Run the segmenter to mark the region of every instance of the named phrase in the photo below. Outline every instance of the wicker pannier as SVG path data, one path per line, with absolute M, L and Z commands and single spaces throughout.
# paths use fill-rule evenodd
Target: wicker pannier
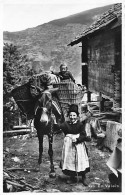
M 76 84 L 72 82 L 62 82 L 54 84 L 53 83 L 53 87 L 57 87 L 58 89 L 57 93 L 59 98 L 60 102 L 64 115 L 65 116 L 66 116 L 69 109 L 69 105 L 73 104 L 77 104 L 79 109 L 79 113 L 81 113 L 81 101 L 83 97 L 83 92 L 81 88 Z
M 25 114 L 26 114 L 28 119 L 29 119 L 33 118 L 34 114 L 34 110 L 35 102 L 32 96 L 31 95 L 30 90 L 30 86 L 29 82 L 12 90 L 11 94 L 16 102 L 21 111 Z

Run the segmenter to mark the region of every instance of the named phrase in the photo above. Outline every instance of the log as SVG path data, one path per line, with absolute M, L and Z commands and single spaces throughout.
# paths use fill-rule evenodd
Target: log
M 9 177 L 11 178 L 7 178 L 7 180 L 12 181 L 13 180 L 17 181 L 21 181 L 21 183 L 23 179 L 24 181 L 24 178 L 23 177 L 19 178 L 15 178 Z
M 8 184 L 13 186 L 13 185 L 17 187 L 20 187 L 24 189 L 27 187 L 33 190 L 37 189 L 37 188 L 25 182 L 23 177 L 19 178 L 13 178 L 9 177 L 11 178 L 4 178 L 4 181 Z M 16 183 L 19 181 L 21 183 Z M 4 172 L 6 173 L 5 170 Z
M 20 181 L 22 184 L 32 189 L 33 191 L 35 188 L 35 187 L 29 184 L 24 181 Z
M 24 188 L 25 186 L 26 185 L 22 185 L 18 183 L 10 181 L 6 179 L 6 183 L 19 187 Z
M 3 136 L 9 136 L 22 135 L 30 133 L 32 131 L 29 129 L 22 129 L 24 130 L 19 130 L 5 131 L 3 132 Z
M 12 130 L 13 128 L 13 130 L 17 130 L 20 129 L 18 130 L 25 129 L 30 129 L 30 127 L 25 125 L 26 126 L 13 126 Z
M 3 173 L 8 174 L 10 178 L 12 178 L 16 179 L 17 177 L 18 176 L 11 173 L 7 170 L 3 170 Z
M 18 178 L 10 174 L 8 174 L 8 171 L 10 170 L 6 170 L 6 172 L 4 169 L 4 174 L 5 172 L 4 176 L 5 175 L 4 179 L 4 183 L 6 183 L 6 186 L 8 184 L 12 186 L 19 187 L 23 189 L 31 188 L 29 189 L 32 190 L 32 191 L 36 189 L 37 189 L 37 188 L 25 182 L 23 177 Z M 33 168 L 27 168 L 31 170 Z M 14 169 L 18 170 L 18 168 L 15 168 Z M 7 168 L 10 169 L 11 171 L 11 168 Z M 19 169 L 23 169 L 22 170 L 24 169 L 20 168 Z M 7 174 L 7 178 L 6 176 Z
M 7 168 L 7 171 L 22 171 L 26 170 L 31 171 L 37 171 L 35 172 L 39 171 L 39 169 L 31 168 Z
M 24 180 L 24 177 L 20 177 L 22 178 L 15 178 L 16 181 Z

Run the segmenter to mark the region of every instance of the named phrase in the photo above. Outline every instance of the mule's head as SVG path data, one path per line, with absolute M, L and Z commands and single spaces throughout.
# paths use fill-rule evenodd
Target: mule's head
M 44 92 L 42 92 L 41 96 L 38 101 L 37 104 L 35 112 L 36 117 L 40 120 L 39 121 L 45 125 L 47 125 L 49 122 L 51 118 L 52 108 L 52 95 L 53 91 L 54 91 L 58 90 L 56 89 L 51 90 L 53 89 L 49 90 L 45 90 Z

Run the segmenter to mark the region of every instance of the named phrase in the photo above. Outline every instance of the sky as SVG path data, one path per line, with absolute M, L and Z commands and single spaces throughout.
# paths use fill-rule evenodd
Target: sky
M 11 32 L 23 30 L 28 28 L 35 27 L 44 23 L 46 23 L 55 19 L 63 18 L 64 17 L 81 12 L 87 10 L 94 8 L 103 6 L 115 3 L 122 2 L 122 0 L 121 1 L 117 0 L 0 0 L 2 12 L 2 19 L 3 17 L 2 23 L 2 27 L 3 31 L 9 31 Z

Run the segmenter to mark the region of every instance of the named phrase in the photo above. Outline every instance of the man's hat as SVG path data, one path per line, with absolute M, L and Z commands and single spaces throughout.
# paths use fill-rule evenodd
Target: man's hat
M 78 109 L 78 105 L 76 104 L 71 104 L 69 108 L 68 114 L 69 116 L 70 112 L 74 112 L 78 115 L 77 116 L 79 115 Z

